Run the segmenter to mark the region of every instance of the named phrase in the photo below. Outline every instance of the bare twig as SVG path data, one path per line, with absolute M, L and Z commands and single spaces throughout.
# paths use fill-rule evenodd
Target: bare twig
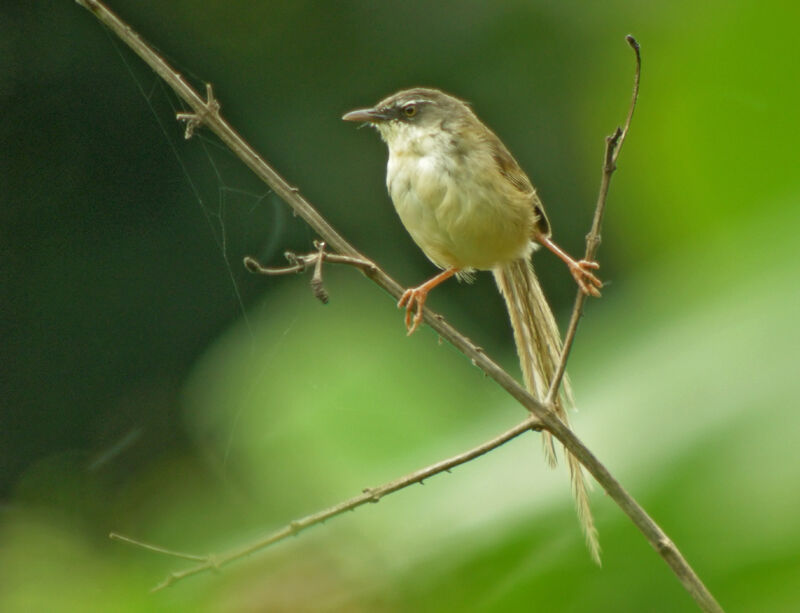
M 500 385 L 536 418 L 525 421 L 548 430 L 579 460 L 637 527 L 666 562 L 703 610 L 716 612 L 722 610 L 695 572 L 663 531 L 576 436 L 549 410 L 548 406 L 537 400 L 517 383 L 511 376 L 441 317 L 426 308 L 424 312 L 424 321 L 441 337 L 447 340 Z M 260 178 L 300 216 L 311 226 L 313 230 L 341 255 L 367 260 L 339 234 L 296 189 L 290 185 L 256 153 L 216 111 L 210 111 L 209 106 L 194 89 L 130 28 L 98 0 L 75 0 L 91 12 L 135 51 L 193 110 L 200 121 L 212 131 Z M 365 270 L 365 275 L 397 299 L 404 289 L 379 268 Z
M 110 540 L 115 540 L 157 553 L 186 560 L 208 562 L 210 556 L 206 555 L 198 555 L 181 552 L 165 548 L 161 546 L 148 543 L 114 532 L 112 532 L 108 535 Z
M 324 251 L 325 245 L 324 241 L 314 241 L 314 245 L 318 248 L 317 257 L 311 282 L 311 287 L 314 294 L 324 305 L 329 301 L 329 296 L 324 286 L 322 278 L 322 264 L 324 260 Z
M 243 261 L 244 265 L 249 272 L 271 276 L 275 276 L 299 273 L 305 271 L 307 267 L 306 260 L 313 261 L 317 254 L 311 254 L 303 256 L 297 256 L 292 252 L 287 251 L 284 255 L 290 262 L 294 262 L 290 266 L 282 267 L 266 267 L 250 256 L 246 256 Z
M 360 269 L 366 273 L 375 272 L 379 269 L 373 262 L 364 259 L 317 251 L 308 254 L 300 255 L 287 251 L 284 256 L 291 262 L 291 266 L 272 268 L 263 266 L 256 260 L 249 256 L 244 258 L 243 263 L 250 272 L 271 276 L 303 272 L 311 265 L 315 265 L 321 255 L 325 262 L 350 265 Z
M 327 520 L 368 503 L 376 503 L 388 495 L 441 473 L 472 460 L 493 450 L 529 430 L 539 428 L 535 417 L 530 416 L 524 421 L 494 438 L 470 450 L 445 460 L 436 463 L 375 488 L 365 488 L 361 494 L 330 507 L 291 522 L 283 527 L 253 542 L 220 555 L 208 556 L 199 556 L 171 551 L 161 547 L 112 533 L 111 537 L 149 550 L 175 557 L 197 561 L 201 563 L 183 570 L 171 573 L 152 590 L 156 591 L 165 588 L 182 579 L 209 570 L 215 570 L 303 531 Z
M 633 91 L 627 115 L 622 128 L 617 127 L 613 134 L 606 138 L 602 177 L 591 229 L 586 238 L 585 260 L 594 260 L 601 241 L 601 228 L 606 206 L 608 192 L 612 175 L 616 169 L 616 161 L 628 132 L 638 98 L 641 69 L 640 45 L 632 35 L 627 35 L 626 40 L 635 52 L 635 67 Z M 564 339 L 561 359 L 549 387 L 546 404 L 550 404 L 556 396 L 564 376 L 567 363 L 587 296 L 584 292 L 579 290 L 576 297 L 569 324 Z
M 304 272 L 307 268 L 313 265 L 314 271 L 311 282 L 311 287 L 315 297 L 326 305 L 329 297 L 322 280 L 322 262 L 345 264 L 358 268 L 367 274 L 376 272 L 378 268 L 374 263 L 368 260 L 349 256 L 334 254 L 325 251 L 326 242 L 314 240 L 314 245 L 317 251 L 307 254 L 301 255 L 288 251 L 284 254 L 290 265 L 286 267 L 273 268 L 264 266 L 250 256 L 244 257 L 244 264 L 249 272 L 273 276 Z

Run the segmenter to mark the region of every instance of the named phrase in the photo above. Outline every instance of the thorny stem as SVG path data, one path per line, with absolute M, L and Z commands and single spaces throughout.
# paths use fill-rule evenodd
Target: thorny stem
M 721 612 L 721 608 L 680 552 L 663 531 L 588 449 L 552 412 L 547 405 L 537 400 L 483 352 L 437 314 L 425 308 L 424 320 L 440 337 L 447 340 L 500 385 L 537 419 L 530 418 L 524 422 L 529 428 L 533 424 L 550 432 L 574 455 L 632 521 L 671 568 L 686 589 L 704 611 Z M 194 118 L 200 121 L 220 138 L 240 159 L 341 255 L 367 260 L 329 224 L 306 199 L 301 196 L 298 189 L 290 185 L 254 151 L 219 114 L 219 108 L 212 97 L 205 102 L 189 84 L 127 25 L 98 0 L 76 0 L 116 34 L 160 76 L 194 110 Z M 404 289 L 376 265 L 375 269 L 365 271 L 366 276 L 397 299 Z M 636 52 L 638 61 L 638 46 L 631 36 L 628 41 Z M 617 159 L 612 152 L 611 163 Z

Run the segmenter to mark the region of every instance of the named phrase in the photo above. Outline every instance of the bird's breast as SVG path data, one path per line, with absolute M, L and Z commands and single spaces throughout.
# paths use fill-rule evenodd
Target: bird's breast
M 402 222 L 415 241 L 432 261 L 442 268 L 487 269 L 528 254 L 533 220 L 533 207 L 521 199 L 514 200 L 503 190 L 503 177 L 496 172 L 490 160 L 482 160 L 479 155 L 454 156 L 446 147 L 430 147 L 423 151 L 407 148 L 391 149 L 387 170 L 387 187 Z

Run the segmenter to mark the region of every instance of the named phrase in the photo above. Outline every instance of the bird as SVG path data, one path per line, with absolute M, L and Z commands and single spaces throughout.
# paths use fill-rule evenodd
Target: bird
M 599 298 L 602 282 L 593 272 L 600 267 L 596 261 L 574 259 L 553 241 L 550 223 L 534 186 L 499 137 L 479 119 L 468 103 L 438 89 L 417 86 L 388 96 L 374 106 L 347 112 L 341 119 L 366 124 L 376 128 L 389 150 L 386 178 L 387 189 L 401 221 L 415 243 L 441 272 L 420 285 L 405 290 L 397 305 L 405 310 L 406 333 L 411 334 L 422 324 L 424 306 L 430 290 L 452 277 L 469 280 L 476 271 L 491 271 L 506 304 L 526 389 L 543 403 L 561 356 L 562 343 L 558 327 L 532 266 L 531 254 L 542 245 L 564 261 L 582 292 Z M 579 520 L 592 558 L 600 565 L 600 545 L 590 506 L 585 476 L 578 460 L 564 449 Z M 569 380 L 564 379 L 562 392 L 552 399 L 552 409 L 567 426 L 566 405 L 574 404 Z M 557 464 L 552 434 L 543 431 L 543 446 L 548 465 Z

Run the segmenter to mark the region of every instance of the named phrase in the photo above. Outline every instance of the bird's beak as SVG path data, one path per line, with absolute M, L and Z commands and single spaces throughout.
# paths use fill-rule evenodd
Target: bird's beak
M 367 109 L 359 109 L 348 112 L 341 119 L 345 121 L 360 122 L 365 122 L 375 124 L 383 121 L 389 118 L 385 112 L 382 112 L 375 108 L 369 108 Z

